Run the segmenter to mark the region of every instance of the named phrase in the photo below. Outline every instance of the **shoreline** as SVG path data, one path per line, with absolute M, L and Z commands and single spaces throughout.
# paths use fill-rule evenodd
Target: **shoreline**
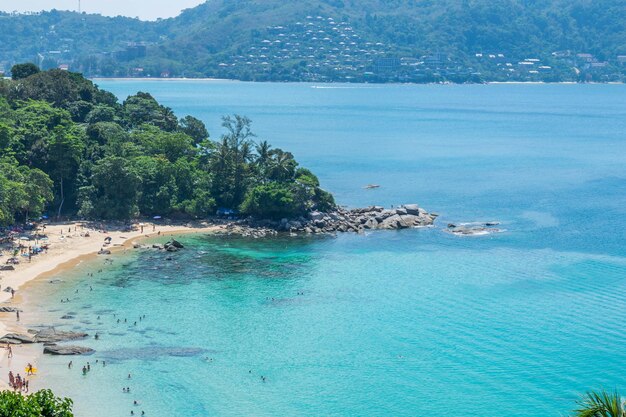
M 112 254 L 125 250 L 138 241 L 158 236 L 170 236 L 176 234 L 211 233 L 219 230 L 222 226 L 203 223 L 179 225 L 155 225 L 155 230 L 151 231 L 153 225 L 145 223 L 144 227 L 150 231 L 142 233 L 139 224 L 133 224 L 133 231 L 107 230 L 106 232 L 91 228 L 82 228 L 83 233 L 79 233 L 79 229 L 84 225 L 80 222 L 47 224 L 46 232 L 50 246 L 49 252 L 32 257 L 32 262 L 19 263 L 14 271 L 0 271 L 0 307 L 22 307 L 25 300 L 20 294 L 37 281 L 73 268 L 81 262 L 96 258 L 99 252 L 104 246 L 104 237 L 111 237 L 111 244 L 105 247 Z M 12 345 L 13 357 L 8 359 L 8 352 L 4 347 L 0 347 L 0 390 L 10 389 L 8 382 L 8 371 L 21 372 L 29 362 L 36 366 L 37 359 L 43 354 L 39 344 L 31 345 Z M 0 336 L 14 332 L 26 332 L 26 328 L 22 327 L 14 318 L 14 313 L 1 313 L 0 318 Z M 11 293 L 3 291 L 7 287 L 12 287 L 16 292 L 13 299 Z M 38 380 L 36 385 L 40 388 L 42 380 Z M 84 236 L 84 231 L 89 232 L 89 236 Z M 67 230 L 74 230 L 67 234 L 63 232 Z

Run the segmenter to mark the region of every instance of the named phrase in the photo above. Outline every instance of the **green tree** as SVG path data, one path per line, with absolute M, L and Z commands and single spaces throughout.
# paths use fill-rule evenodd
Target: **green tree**
M 13 135 L 13 129 L 8 125 L 6 123 L 0 122 L 0 152 L 6 152 L 11 142 L 11 139 Z
M 150 155 L 161 155 L 166 157 L 170 162 L 174 162 L 180 158 L 187 156 L 192 157 L 196 151 L 193 141 L 188 135 L 180 132 L 170 132 L 164 131 L 155 126 L 147 125 L 142 125 L 141 128 L 134 130 L 130 139 L 136 144 L 146 153 Z
M 267 179 L 273 181 L 289 181 L 293 180 L 296 171 L 297 163 L 291 153 L 282 151 L 281 149 L 275 149 L 270 151 L 270 156 L 271 156 L 266 173 Z
M 251 181 L 252 168 L 250 164 L 253 158 L 251 138 L 255 136 L 251 130 L 251 120 L 243 115 L 224 116 L 222 125 L 228 132 L 222 136 L 221 142 L 217 146 L 212 158 L 211 171 L 213 175 L 213 194 L 220 205 L 231 208 L 236 208 L 242 203 Z
M 11 391 L 4 391 L 0 392 L 0 417 L 73 417 L 72 409 L 73 403 L 70 399 L 56 397 L 50 390 L 42 390 L 27 396 Z
M 130 219 L 138 214 L 137 203 L 140 179 L 133 169 L 129 161 L 119 157 L 106 157 L 98 162 L 93 168 L 92 185 L 80 189 L 81 207 L 80 214 L 101 219 Z
M 47 163 L 48 167 L 47 171 L 58 185 L 59 195 L 59 203 L 57 212 L 57 216 L 60 217 L 66 197 L 66 183 L 74 186 L 84 144 L 84 140 L 82 140 L 81 133 L 78 129 L 73 127 L 68 129 L 57 127 L 54 130 L 49 142 Z
M 578 402 L 579 408 L 574 411 L 576 417 L 626 417 L 626 412 L 623 399 L 617 391 L 609 392 L 602 390 L 598 392 L 595 391 L 589 392 Z
M 194 117 L 190 116 L 186 116 L 180 120 L 179 125 L 180 131 L 192 138 L 195 144 L 199 144 L 209 138 L 209 134 L 204 123 L 200 120 Z
M 90 111 L 85 118 L 85 122 L 91 124 L 102 122 L 114 122 L 116 115 L 115 109 L 113 107 L 106 105 L 95 105 Z
M 21 80 L 36 74 L 40 72 L 40 69 L 35 64 L 31 63 L 26 63 L 22 64 L 18 64 L 14 65 L 11 69 L 12 79 L 15 80 Z
M 162 106 L 148 93 L 138 92 L 136 95 L 128 97 L 123 104 L 124 111 L 128 122 L 131 128 L 137 128 L 144 124 L 149 124 L 169 132 L 172 132 L 178 129 L 178 120 L 170 108 Z
M 299 214 L 299 210 L 298 203 L 291 187 L 283 184 L 274 183 L 255 186 L 247 195 L 240 208 L 242 213 L 261 218 L 280 219 L 286 217 L 291 217 Z

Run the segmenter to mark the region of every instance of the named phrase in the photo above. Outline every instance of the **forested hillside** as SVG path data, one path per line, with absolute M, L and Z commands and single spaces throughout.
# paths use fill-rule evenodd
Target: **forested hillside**
M 159 104 L 150 94 L 140 92 L 119 103 L 114 95 L 102 90 L 79 74 L 58 70 L 41 72 L 31 63 L 13 68 L 14 80 L 0 80 L 0 225 L 37 217 L 45 213 L 51 217 L 76 215 L 92 219 L 130 219 L 139 216 L 161 216 L 191 218 L 202 218 L 216 214 L 217 208 L 226 208 L 259 218 L 297 217 L 316 209 L 327 210 L 335 206 L 332 195 L 320 189 L 318 179 L 309 170 L 299 167 L 291 153 L 271 147 L 268 142 L 255 140 L 249 119 L 241 116 L 225 117 L 223 121 L 225 132 L 217 141 L 211 141 L 203 122 L 191 116 L 178 118 L 170 109 Z
M 113 76 L 151 76 L 222 77 L 252 80 L 373 81 L 424 81 L 547 80 L 614 81 L 623 79 L 626 67 L 626 3 L 620 0 L 313 0 L 290 1 L 270 0 L 211 0 L 172 19 L 152 22 L 55 11 L 38 15 L 0 16 L 0 35 L 9 41 L 0 44 L 0 56 L 6 71 L 15 60 L 35 60 L 45 68 L 56 68 L 59 64 L 90 75 Z

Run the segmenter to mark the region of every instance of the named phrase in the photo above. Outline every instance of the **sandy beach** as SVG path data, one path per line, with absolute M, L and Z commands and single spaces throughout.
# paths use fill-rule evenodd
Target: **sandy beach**
M 120 231 L 108 226 L 98 227 L 82 222 L 69 222 L 65 223 L 54 223 L 46 225 L 45 233 L 48 238 L 49 249 L 45 252 L 35 256 L 29 261 L 27 257 L 20 257 L 20 262 L 13 271 L 0 271 L 0 307 L 20 307 L 22 299 L 19 292 L 35 279 L 48 276 L 73 267 L 83 260 L 96 257 L 101 249 L 107 249 L 113 253 L 128 248 L 143 239 L 159 235 L 163 236 L 188 233 L 208 233 L 217 230 L 220 226 L 199 223 L 180 225 L 154 225 L 150 223 L 134 224 L 131 231 Z M 36 366 L 36 360 L 42 350 L 41 345 L 13 345 L 13 358 L 8 358 L 8 351 L 4 347 L 0 348 L 0 389 L 8 389 L 8 371 L 22 372 L 28 363 L 32 363 Z M 28 330 L 21 327 L 16 319 L 15 313 L 0 313 L 0 336 L 14 332 L 24 333 Z M 10 255 L 5 248 L 0 263 L 4 264 Z M 15 290 L 15 295 L 4 291 L 8 286 Z M 105 244 L 105 238 L 110 238 L 110 244 Z M 29 242 L 21 242 L 27 246 Z

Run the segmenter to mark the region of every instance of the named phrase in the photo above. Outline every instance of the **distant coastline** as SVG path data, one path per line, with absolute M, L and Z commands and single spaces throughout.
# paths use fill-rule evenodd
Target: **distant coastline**
M 159 77 L 85 77 L 95 82 L 102 81 L 147 81 L 162 82 L 171 81 L 194 82 L 221 82 L 244 83 L 269 83 L 292 84 L 331 85 L 374 85 L 378 86 L 391 85 L 498 85 L 502 84 L 507 85 L 605 85 L 622 85 L 626 84 L 625 82 L 618 81 L 602 82 L 587 82 L 565 81 L 554 82 L 538 81 L 494 81 L 457 83 L 448 81 L 444 82 L 430 82 L 426 83 L 406 82 L 356 82 L 334 81 L 315 82 L 313 81 L 291 81 L 287 80 L 283 81 L 273 81 L 267 80 L 259 81 L 243 80 L 223 78 L 205 78 Z

